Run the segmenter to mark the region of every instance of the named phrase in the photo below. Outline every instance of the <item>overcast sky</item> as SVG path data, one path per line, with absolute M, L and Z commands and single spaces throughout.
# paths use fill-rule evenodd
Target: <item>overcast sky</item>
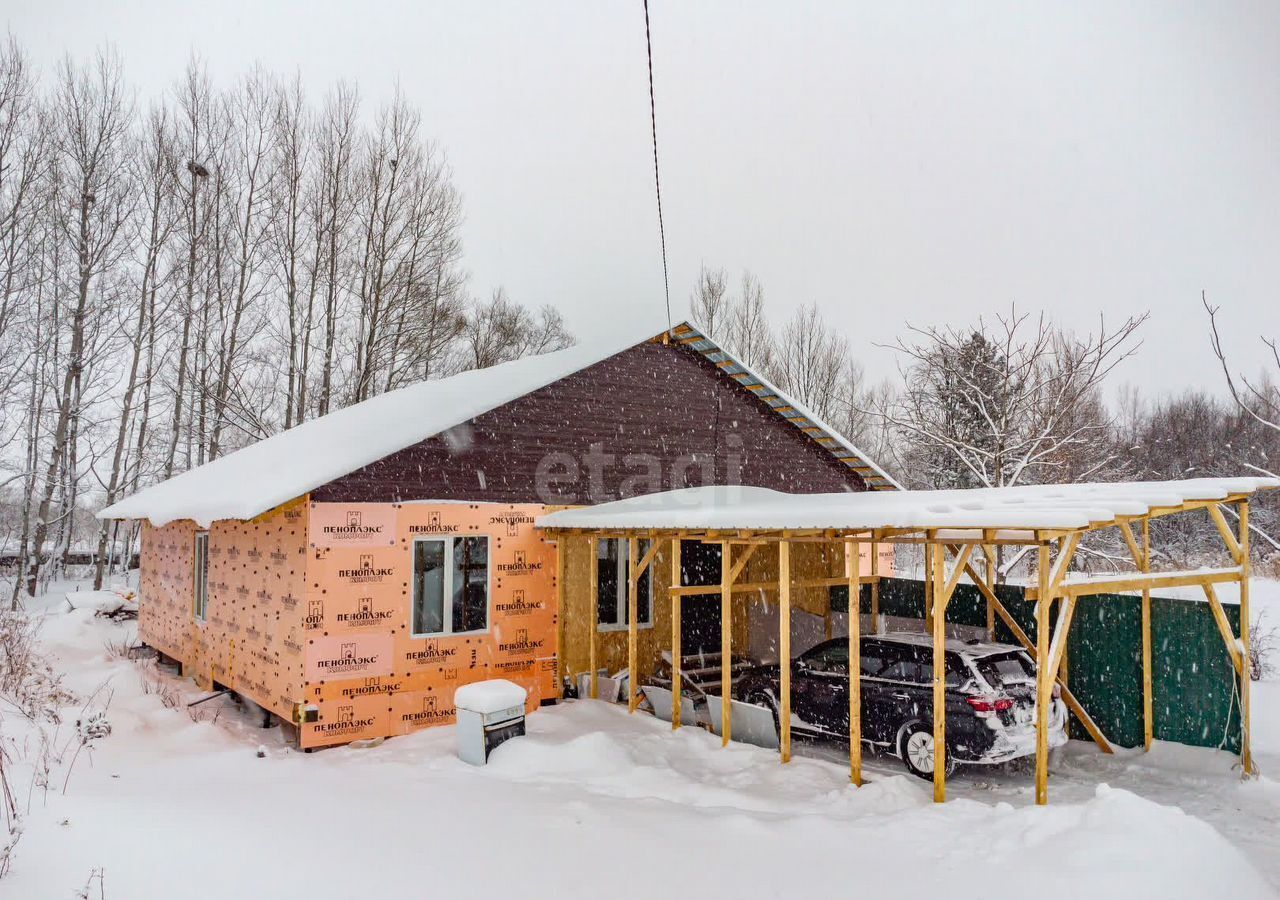
M 1220 389 L 1199 296 L 1221 305 L 1240 367 L 1255 370 L 1265 361 L 1258 335 L 1280 336 L 1280 5 L 1274 2 L 1037 4 L 701 3 L 652 0 L 658 122 L 674 313 L 683 316 L 700 263 L 758 274 L 776 320 L 812 300 L 845 332 L 872 372 L 892 372 L 894 357 L 874 344 L 892 341 L 906 323 L 961 323 L 1017 305 L 1082 329 L 1150 309 L 1143 352 L 1117 376 L 1150 389 L 1198 384 Z M 143 97 L 167 90 L 194 50 L 206 58 L 215 77 L 228 82 L 257 60 L 283 74 L 298 70 L 317 98 L 336 78 L 357 81 L 370 109 L 400 84 L 447 155 L 466 203 L 465 253 L 477 294 L 501 283 L 521 302 L 558 304 L 579 336 L 588 339 L 662 307 L 662 274 L 653 191 L 643 19 L 641 1 L 580 3 L 98 2 L 4 1 L 4 19 L 46 72 L 66 51 L 82 57 L 106 41 L 116 45 Z

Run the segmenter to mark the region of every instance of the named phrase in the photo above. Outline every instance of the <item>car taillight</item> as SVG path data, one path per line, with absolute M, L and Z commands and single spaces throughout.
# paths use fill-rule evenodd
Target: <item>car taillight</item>
M 966 698 L 968 703 L 978 714 L 989 714 L 1008 710 L 1013 707 L 1012 699 L 1005 697 L 974 696 Z

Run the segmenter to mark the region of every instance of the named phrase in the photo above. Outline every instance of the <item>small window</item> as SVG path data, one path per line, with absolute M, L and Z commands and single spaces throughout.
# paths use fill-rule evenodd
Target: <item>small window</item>
M 628 628 L 629 602 L 628 589 L 630 572 L 629 545 L 626 539 L 602 539 L 597 542 L 597 575 L 598 579 L 597 596 L 598 628 L 603 631 Z M 637 627 L 652 626 L 652 563 L 638 579 L 637 613 Z M 637 542 L 638 553 L 641 558 L 648 553 L 651 541 L 643 539 Z
M 489 572 L 488 536 L 459 536 L 450 538 L 421 538 L 414 541 L 414 581 L 412 623 L 412 633 L 414 637 L 482 631 L 488 628 Z
M 208 601 L 208 532 L 196 532 L 194 539 L 193 562 L 193 615 L 199 621 L 204 621 L 207 615 Z

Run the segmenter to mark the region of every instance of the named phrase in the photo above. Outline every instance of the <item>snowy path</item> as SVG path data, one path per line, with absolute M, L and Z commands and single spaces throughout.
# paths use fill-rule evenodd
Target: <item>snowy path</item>
M 806 745 L 787 768 L 770 752 L 737 745 L 723 751 L 717 738 L 692 728 L 673 736 L 667 724 L 600 703 L 579 702 L 541 711 L 529 720 L 530 736 L 501 747 L 486 769 L 468 768 L 453 757 L 453 729 L 435 729 L 364 750 L 344 748 L 304 756 L 230 706 L 214 721 L 195 722 L 143 692 L 135 666 L 107 656 L 103 645 L 126 629 L 79 612 L 49 617 L 43 633 L 74 689 L 85 695 L 110 676 L 112 736 L 101 741 L 90 765 L 78 764 L 65 797 L 55 787 L 42 802 L 39 792 L 11 874 L 0 885 L 0 897 L 71 897 L 95 867 L 103 867 L 106 898 L 214 897 L 488 896 L 515 891 L 528 898 L 589 894 L 618 898 L 695 894 L 716 897 L 793 897 L 812 892 L 922 893 L 942 886 L 950 896 L 1018 897 L 1273 896 L 1280 883 L 1280 786 L 1268 779 L 1240 784 L 1226 755 L 1162 745 L 1150 757 L 1109 759 L 1076 744 L 1051 782 L 1051 807 L 1034 808 L 1029 777 L 980 772 L 956 777 L 946 806 L 931 805 L 929 784 L 903 774 L 895 759 L 870 760 L 871 785 L 849 788 L 841 751 Z M 1280 684 L 1258 693 L 1258 705 L 1280 718 Z M 1259 754 L 1264 771 L 1280 772 L 1280 741 Z

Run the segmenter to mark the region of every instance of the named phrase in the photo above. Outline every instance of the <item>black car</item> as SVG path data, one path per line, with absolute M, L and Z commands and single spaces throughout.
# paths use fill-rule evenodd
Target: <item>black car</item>
M 948 773 L 958 764 L 996 764 L 1035 753 L 1035 663 L 1022 649 L 1009 645 L 949 640 L 946 644 L 946 761 Z M 932 638 L 926 634 L 891 633 L 861 638 L 861 722 L 863 742 L 901 758 L 910 772 L 922 778 L 932 778 L 934 759 L 932 723 Z M 849 718 L 848 642 L 846 637 L 820 643 L 792 661 L 791 691 L 792 731 L 796 735 L 848 739 Z M 737 699 L 772 709 L 778 722 L 779 666 L 756 667 L 743 675 L 734 692 Z M 1065 708 L 1056 690 L 1050 714 L 1050 747 L 1065 743 Z

